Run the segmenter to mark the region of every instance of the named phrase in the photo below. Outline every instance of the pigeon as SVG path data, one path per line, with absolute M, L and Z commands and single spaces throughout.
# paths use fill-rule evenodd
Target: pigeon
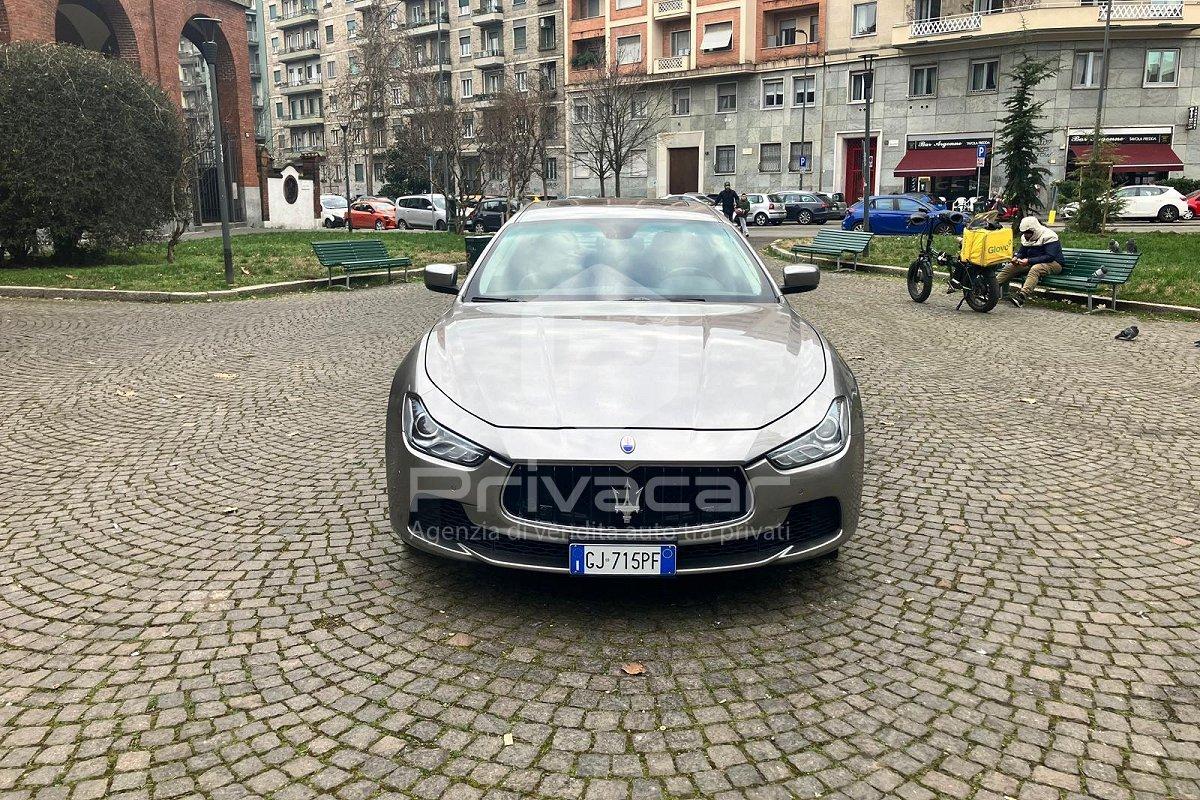
M 1139 252 L 1136 244 L 1133 239 L 1128 239 L 1125 245 L 1125 251 L 1130 254 L 1136 254 Z
M 1091 276 L 1091 281 L 1096 282 L 1101 280 L 1105 277 L 1107 273 L 1107 269 L 1103 267 L 1099 267 Z
M 1110 252 L 1115 253 L 1120 253 L 1121 249 L 1120 245 L 1118 241 L 1114 239 L 1110 239 L 1108 246 Z
M 1139 333 L 1139 329 L 1135 324 L 1124 329 L 1114 337 L 1116 340 L 1131 341 L 1137 337 Z

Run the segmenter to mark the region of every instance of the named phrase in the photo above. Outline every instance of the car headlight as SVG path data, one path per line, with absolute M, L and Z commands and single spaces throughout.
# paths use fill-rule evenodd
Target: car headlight
M 812 463 L 836 454 L 843 449 L 849 434 L 849 405 L 845 397 L 837 397 L 831 404 L 824 417 L 818 425 L 799 437 L 788 442 L 767 454 L 767 459 L 778 469 L 790 469 Z
M 407 442 L 416 449 L 440 459 L 466 466 L 476 466 L 487 458 L 488 453 L 485 449 L 444 427 L 434 420 L 421 401 L 416 395 L 409 394 L 405 396 L 404 411 L 404 430 Z

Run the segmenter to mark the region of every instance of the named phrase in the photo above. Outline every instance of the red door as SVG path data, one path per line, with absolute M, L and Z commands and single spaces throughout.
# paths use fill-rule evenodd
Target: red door
M 863 149 L 863 139 L 845 139 L 845 155 L 846 159 L 844 193 L 848 206 L 862 198 L 863 171 L 862 167 Z M 873 192 L 875 184 L 875 159 L 876 137 L 871 137 L 870 142 L 870 175 L 869 184 Z

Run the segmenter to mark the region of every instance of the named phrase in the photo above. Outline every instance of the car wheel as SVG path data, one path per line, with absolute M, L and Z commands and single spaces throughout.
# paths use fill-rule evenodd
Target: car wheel
M 1191 220 L 1195 218 L 1195 214 L 1193 210 L 1189 207 L 1186 211 L 1182 212 L 1181 217 L 1184 220 Z
M 796 220 L 798 224 L 805 225 L 810 225 L 813 221 L 813 216 L 812 212 L 806 209 L 804 209 L 799 212 Z
M 864 228 L 863 222 L 860 221 L 853 224 L 852 230 L 856 232 L 863 232 Z
M 375 230 L 380 231 L 384 230 L 385 224 L 383 220 L 376 220 L 375 225 Z
M 952 235 L 954 232 L 954 227 L 950 223 L 942 222 L 935 226 L 933 231 L 935 235 Z
M 333 220 L 327 218 L 323 220 L 323 228 L 330 229 L 334 227 Z
M 439 231 L 445 231 L 447 227 L 446 222 L 442 220 L 438 220 L 435 225 L 435 229 Z
M 762 212 L 758 212 L 754 217 L 754 224 L 761 227 L 766 225 L 768 221 L 768 216 Z
M 1161 208 L 1157 215 L 1157 219 L 1162 222 L 1176 222 L 1180 217 L 1180 212 L 1176 207 L 1168 205 Z
M 409 225 L 406 220 L 400 219 L 397 222 L 397 227 L 403 230 L 409 230 Z
M 478 222 L 473 223 L 472 229 L 474 233 L 481 233 L 484 231 L 484 227 L 482 223 Z

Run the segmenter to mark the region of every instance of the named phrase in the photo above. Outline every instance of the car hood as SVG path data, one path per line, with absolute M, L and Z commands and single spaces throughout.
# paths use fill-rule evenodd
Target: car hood
M 760 428 L 796 407 L 821 384 L 825 375 L 825 350 L 815 330 L 780 303 L 738 304 L 631 302 L 585 302 L 458 304 L 434 326 L 427 339 L 425 357 L 426 374 L 441 391 L 466 411 L 495 426 L 542 428 L 652 428 L 730 430 Z

